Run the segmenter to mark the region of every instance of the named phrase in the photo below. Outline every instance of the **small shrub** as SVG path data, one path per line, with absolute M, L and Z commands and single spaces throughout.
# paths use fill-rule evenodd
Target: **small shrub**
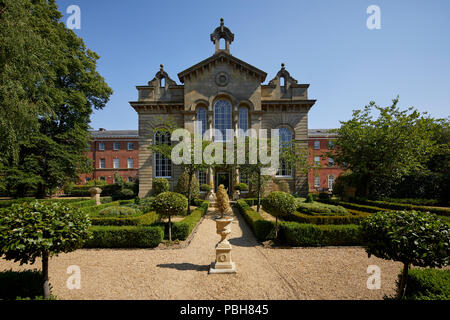
M 208 184 L 203 184 L 200 186 L 200 190 L 204 192 L 208 192 L 213 188 Z
M 296 207 L 295 202 L 295 198 L 291 195 L 287 193 L 279 191 L 275 191 L 277 192 L 273 192 L 268 196 L 262 199 L 262 203 L 263 209 L 272 215 L 276 217 L 275 228 L 275 239 L 278 235 L 278 217 L 285 217 L 291 215 L 295 212 Z
M 448 269 L 441 270 L 437 269 L 413 269 L 408 272 L 408 283 L 405 294 L 405 299 L 418 300 L 450 300 L 450 270 Z M 401 275 L 399 275 L 398 286 L 401 282 Z
M 133 226 L 95 226 L 91 228 L 93 238 L 85 243 L 84 247 L 87 248 L 152 248 L 157 246 L 163 239 L 164 232 L 162 228 L 154 226 L 141 226 L 137 227 Z
M 235 189 L 241 191 L 241 192 L 244 191 L 248 191 L 249 189 L 248 185 L 244 183 L 240 183 L 236 185 L 235 184 Z
M 318 198 L 319 196 L 319 200 L 328 200 L 330 198 L 328 193 L 322 192 L 320 194 L 319 192 Z
M 21 299 L 25 298 L 29 298 L 33 299 L 42 295 L 42 290 L 43 276 L 41 271 L 34 269 L 36 270 L 29 270 L 17 271 L 9 270 L 0 272 L 0 300 L 16 300 L 19 296 Z
M 191 199 L 193 198 L 197 198 L 199 195 L 200 190 L 199 183 L 195 175 L 192 176 L 192 179 L 190 189 L 189 186 L 189 175 L 186 171 L 182 173 L 178 179 L 175 191 L 187 197 L 188 197 L 188 191 L 190 191 L 190 195 Z
M 241 199 L 242 200 L 238 200 L 236 205 L 239 211 L 250 226 L 254 233 L 256 237 L 259 241 L 264 241 L 269 239 L 270 235 L 274 229 L 274 223 L 270 221 L 266 221 L 257 211 L 253 210 L 245 200 Z
M 169 241 L 172 241 L 171 232 L 171 216 L 181 215 L 185 214 L 185 211 L 188 205 L 188 199 L 183 195 L 178 193 L 172 192 L 164 192 L 155 197 L 154 200 L 153 205 L 157 213 L 162 217 L 169 217 Z
M 313 196 L 312 194 L 308 194 L 306 198 L 305 203 L 313 203 L 314 201 Z
M 152 182 L 152 191 L 154 195 L 157 195 L 161 193 L 166 192 L 170 190 L 170 185 L 168 180 L 164 178 L 154 178 Z

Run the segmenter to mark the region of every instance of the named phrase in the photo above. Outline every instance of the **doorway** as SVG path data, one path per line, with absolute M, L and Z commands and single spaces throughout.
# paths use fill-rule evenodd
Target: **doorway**
M 230 185 L 230 173 L 228 172 L 217 172 L 216 175 L 216 192 L 217 190 L 219 185 L 223 184 L 225 188 L 226 190 L 227 188 L 227 193 L 230 195 L 231 190 Z

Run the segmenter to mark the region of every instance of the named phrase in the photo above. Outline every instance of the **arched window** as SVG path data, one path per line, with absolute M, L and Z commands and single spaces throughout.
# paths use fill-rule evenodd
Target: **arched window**
M 279 129 L 280 149 L 280 154 L 287 148 L 291 147 L 292 145 L 292 135 L 291 131 L 287 128 L 284 127 Z M 287 164 L 285 160 L 281 159 L 280 162 L 280 167 L 277 174 L 279 176 L 292 176 L 292 168 Z
M 166 85 L 165 78 L 161 78 L 160 81 L 160 86 L 161 88 L 165 88 L 165 83 Z
M 245 107 L 241 107 L 239 110 L 239 129 L 241 129 L 240 134 L 242 136 L 246 135 L 246 133 L 248 129 L 248 109 Z
M 159 153 L 154 153 L 154 159 L 155 177 L 171 178 L 171 160 L 167 157 Z M 171 144 L 170 138 L 170 134 L 167 132 L 156 132 L 154 136 L 154 144 Z
M 202 108 L 204 107 L 197 109 L 197 120 L 196 124 L 197 126 L 197 131 L 196 129 L 197 134 L 201 134 L 203 136 L 207 129 L 207 125 L 206 108 Z
M 230 102 L 224 100 L 220 100 L 215 103 L 214 108 L 214 129 L 219 130 L 221 133 L 222 137 L 215 137 L 215 141 L 222 141 L 226 140 L 226 129 L 232 129 L 232 123 L 231 106 Z

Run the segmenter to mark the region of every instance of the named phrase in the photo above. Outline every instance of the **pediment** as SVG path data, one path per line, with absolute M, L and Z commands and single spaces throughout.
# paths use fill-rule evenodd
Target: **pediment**
M 178 73 L 178 77 L 181 83 L 184 83 L 185 79 L 195 74 L 204 70 L 209 70 L 212 66 L 218 62 L 226 62 L 230 64 L 234 67 L 243 71 L 259 79 L 261 83 L 265 81 L 267 74 L 263 71 L 233 56 L 225 51 L 220 51 L 212 56 L 183 71 Z

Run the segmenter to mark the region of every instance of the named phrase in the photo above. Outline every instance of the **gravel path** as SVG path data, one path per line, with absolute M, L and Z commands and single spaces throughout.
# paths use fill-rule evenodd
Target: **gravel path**
M 238 213 L 231 227 L 230 242 L 233 246 L 232 257 L 236 264 L 238 273 L 234 275 L 208 275 L 209 266 L 215 257 L 214 247 L 220 238 L 215 232 L 215 223 L 210 212 L 198 227 L 192 242 L 185 249 L 161 250 L 150 249 L 130 250 L 106 249 L 84 249 L 52 258 L 50 262 L 50 281 L 53 287 L 52 292 L 60 299 L 382 299 L 383 295 L 392 295 L 394 291 L 394 283 L 401 266 L 400 264 L 375 258 L 368 259 L 364 249 L 355 247 L 344 247 L 277 249 L 265 248 L 259 244 Z M 369 276 L 366 272 L 368 265 L 377 265 L 381 268 L 382 284 L 380 290 L 368 290 L 365 284 Z M 81 270 L 81 289 L 68 290 L 65 282 L 69 276 L 66 272 L 69 265 L 78 265 Z M 0 260 L 0 271 L 8 269 L 40 268 L 40 260 L 31 266 L 23 266 L 4 260 Z

